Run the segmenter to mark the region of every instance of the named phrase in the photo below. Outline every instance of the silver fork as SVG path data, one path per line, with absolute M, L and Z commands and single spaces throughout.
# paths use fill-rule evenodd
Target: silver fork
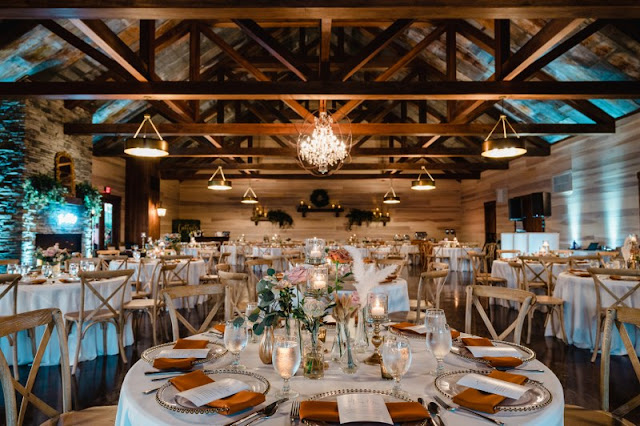
M 455 412 L 459 410 L 474 415 L 483 419 L 501 426 L 504 426 L 504 423 L 500 421 L 487 416 L 483 415 L 472 410 L 461 406 L 455 407 L 448 405 L 443 399 L 436 395 L 434 398 L 440 406 L 441 406 L 446 410 L 451 412 Z
M 290 415 L 290 424 L 297 424 L 297 423 L 300 419 L 299 411 L 300 405 L 300 401 L 296 400 L 297 401 L 293 401 L 291 408 Z

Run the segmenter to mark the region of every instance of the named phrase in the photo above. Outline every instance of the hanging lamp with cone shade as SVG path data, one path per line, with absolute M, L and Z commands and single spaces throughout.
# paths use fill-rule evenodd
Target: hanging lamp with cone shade
M 390 181 L 390 187 L 388 191 L 385 194 L 383 198 L 383 203 L 386 204 L 399 204 L 400 202 L 400 198 L 395 192 L 392 185 L 391 180 Z
M 242 198 L 241 203 L 246 204 L 258 204 L 258 198 L 253 189 L 252 189 L 250 185 L 245 192 Z
M 481 156 L 489 158 L 511 158 L 523 155 L 527 152 L 523 141 L 509 122 L 504 112 L 504 106 L 502 106 L 503 113 L 500 116 L 498 121 L 485 139 L 482 145 L 482 151 Z M 502 128 L 502 137 L 495 138 L 494 133 L 500 125 Z M 507 128 L 509 128 L 513 136 L 508 138 Z
M 208 189 L 212 190 L 221 191 L 232 190 L 232 181 L 226 180 L 221 166 L 219 166 L 210 178 L 208 182 Z M 217 180 L 216 176 L 219 172 L 220 176 Z
M 126 140 L 124 152 L 129 155 L 140 157 L 147 157 L 151 158 L 168 156 L 169 152 L 168 144 L 161 136 L 152 121 L 150 115 L 144 115 L 144 118 L 132 139 Z M 151 126 L 158 139 L 147 138 L 147 123 Z M 138 138 L 138 137 L 142 130 L 142 138 Z
M 411 189 L 420 191 L 427 190 L 432 190 L 436 189 L 435 181 L 433 178 L 424 166 L 422 166 L 421 171 L 419 175 L 417 180 L 412 181 Z M 426 173 L 430 180 L 425 179 L 421 179 L 422 173 Z

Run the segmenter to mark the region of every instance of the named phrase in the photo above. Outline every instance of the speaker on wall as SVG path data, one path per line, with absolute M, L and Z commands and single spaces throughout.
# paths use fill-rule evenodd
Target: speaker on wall
M 531 200 L 532 217 L 551 217 L 551 194 L 548 192 L 539 192 L 538 193 L 534 193 L 530 194 Z
M 515 197 L 508 200 L 509 220 L 514 221 L 518 221 L 522 220 L 524 216 L 523 213 L 522 197 Z

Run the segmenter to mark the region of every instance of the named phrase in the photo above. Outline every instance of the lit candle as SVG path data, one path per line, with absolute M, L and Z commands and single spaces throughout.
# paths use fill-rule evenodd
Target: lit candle
M 312 286 L 314 290 L 320 290 L 324 289 L 327 285 L 326 281 L 325 281 L 321 279 L 318 279 L 313 281 Z
M 384 307 L 378 304 L 375 304 L 371 309 L 371 315 L 375 317 L 380 317 L 384 316 Z
M 310 257 L 313 258 L 320 258 L 322 254 L 318 246 L 316 245 L 314 245 L 310 252 Z

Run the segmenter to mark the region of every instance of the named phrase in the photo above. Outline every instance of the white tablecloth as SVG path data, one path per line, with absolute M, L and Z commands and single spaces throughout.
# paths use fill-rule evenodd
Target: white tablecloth
M 373 288 L 372 292 L 377 293 L 384 293 L 388 295 L 388 305 L 389 313 L 400 312 L 409 312 L 409 304 L 408 285 L 406 280 L 402 278 L 398 278 L 390 283 L 380 285 Z M 339 294 L 352 291 L 353 287 L 348 282 L 344 284 L 345 289 L 339 292 Z
M 438 261 L 438 255 L 447 256 L 449 257 L 448 261 L 450 265 L 450 270 L 455 271 L 471 271 L 472 269 L 467 252 L 481 252 L 481 248 L 477 247 L 468 248 L 454 247 L 434 247 L 434 254 Z
M 116 421 L 116 426 L 163 426 L 184 426 L 197 424 L 222 425 L 244 416 L 248 412 L 243 412 L 231 417 L 219 415 L 201 415 L 181 414 L 164 409 L 156 402 L 154 394 L 143 395 L 142 391 L 160 385 L 150 379 L 157 376 L 145 376 L 143 372 L 152 370 L 151 366 L 143 361 L 138 361 L 129 371 L 122 385 Z M 351 376 L 344 375 L 335 362 L 330 362 L 330 366 L 323 379 L 311 380 L 304 378 L 300 368 L 297 375 L 291 379 L 291 388 L 300 393 L 299 399 L 307 398 L 317 393 L 346 388 L 356 388 L 390 390 L 393 382 L 380 379 L 380 368 L 361 363 L 358 372 Z M 539 361 L 535 360 L 528 364 L 531 368 L 546 370 L 544 373 L 521 373 L 544 383 L 552 394 L 553 400 L 546 408 L 535 412 L 518 414 L 510 413 L 493 415 L 508 425 L 533 425 L 558 426 L 563 424 L 564 399 L 561 384 L 555 375 Z M 413 361 L 410 370 L 402 380 L 402 386 L 413 398 L 424 397 L 430 402 L 437 393 L 434 384 L 434 377 L 427 374 L 428 370 L 434 370 L 436 360 L 428 354 L 423 343 L 417 340 L 412 340 Z M 274 401 L 274 392 L 282 388 L 282 380 L 275 373 L 272 365 L 261 364 L 258 357 L 258 343 L 250 344 L 241 354 L 241 362 L 251 371 L 266 377 L 270 382 L 272 387 L 267 396 L 266 404 Z M 447 425 L 470 425 L 487 426 L 487 422 L 463 413 L 442 412 L 442 418 Z M 260 422 L 261 425 L 288 425 L 291 402 L 286 402 L 280 406 L 277 413 L 271 418 Z M 445 359 L 446 371 L 452 371 L 477 368 L 477 364 L 471 364 L 452 355 L 448 355 Z M 208 369 L 223 368 L 229 364 L 232 357 L 228 354 L 214 364 L 205 365 Z M 332 335 L 327 338 L 327 343 L 332 344 Z
M 62 283 L 56 280 L 53 284 L 49 283 L 38 285 L 19 283 L 18 290 L 17 309 L 19 313 L 48 308 L 59 308 L 63 314 L 78 311 L 81 299 L 81 283 Z M 98 355 L 104 355 L 102 328 L 94 325 L 86 334 L 82 342 L 80 361 L 95 359 Z M 33 362 L 33 357 L 30 340 L 25 331 L 18 334 L 18 360 L 21 365 Z M 60 355 L 57 333 L 53 333 L 41 365 L 59 365 Z M 107 330 L 107 343 L 106 354 L 110 355 L 119 354 L 115 327 L 110 324 Z M 114 278 L 100 283 L 97 287 L 102 295 L 106 298 L 122 282 L 122 278 Z M 85 294 L 85 309 L 93 309 L 100 305 L 100 300 L 88 290 Z M 12 292 L 0 299 L 0 312 L 10 313 L 12 309 Z M 75 325 L 68 339 L 70 362 L 76 349 L 77 330 Z M 10 366 L 12 362 L 12 351 L 6 338 L 1 338 L 0 347 Z M 133 337 L 130 320 L 125 327 L 125 345 L 133 344 Z M 38 344 L 44 331 L 44 326 L 38 328 L 36 334 L 36 344 Z M 130 286 L 125 286 L 125 301 L 131 301 L 131 293 Z M 0 294 L 6 286 L 0 284 Z M 119 303 L 113 302 L 113 307 L 119 307 Z
M 227 263 L 233 266 L 243 266 L 243 250 L 245 246 L 232 244 L 223 244 L 220 249 L 221 253 L 229 253 L 226 263 Z
M 565 327 L 567 335 L 568 343 L 584 349 L 593 349 L 595 345 L 597 312 L 594 280 L 590 277 L 579 277 L 564 271 L 558 278 L 553 295 L 564 300 L 564 309 Z M 623 296 L 628 290 L 637 284 L 637 282 L 603 280 L 609 289 L 619 297 Z M 611 350 L 612 355 L 622 355 L 627 354 L 618 332 L 614 326 L 614 333 Z M 626 327 L 637 351 L 640 351 L 640 333 L 636 333 L 636 327 Z M 626 302 L 629 307 L 640 308 L 640 292 L 636 291 Z M 603 306 L 609 306 L 615 300 L 602 289 L 601 294 Z M 552 337 L 553 333 L 549 323 L 544 334 Z M 561 333 L 559 329 L 556 337 L 561 338 Z
M 252 253 L 254 257 L 258 257 L 273 260 L 273 268 L 277 271 L 283 271 L 284 267 L 284 263 L 282 257 L 282 248 L 278 247 L 265 247 L 254 246 L 252 249 Z
M 400 254 L 401 254 L 407 259 L 409 264 L 413 263 L 413 259 L 414 255 L 418 255 L 420 253 L 419 248 L 417 245 L 409 244 L 403 244 L 400 248 Z
M 496 260 L 492 263 L 491 276 L 507 279 L 507 284 L 509 288 L 518 288 L 517 278 L 512 267 L 509 266 L 509 262 L 500 260 Z M 556 276 L 567 269 L 568 264 L 553 264 L 553 274 Z M 530 263 L 531 268 L 536 274 L 543 271 L 543 266 L 539 263 Z M 532 279 L 535 277 L 534 273 L 528 268 L 526 268 L 528 279 Z M 546 274 L 540 275 L 546 280 L 547 278 Z

